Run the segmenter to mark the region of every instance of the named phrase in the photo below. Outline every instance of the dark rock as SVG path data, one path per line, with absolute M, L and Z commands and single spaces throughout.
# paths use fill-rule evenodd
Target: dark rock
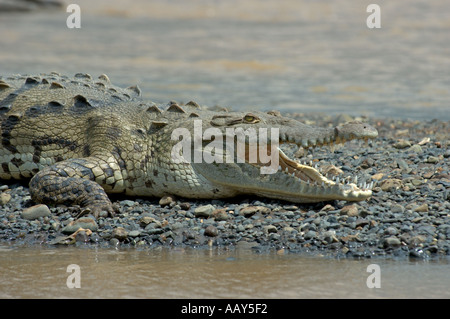
M 210 225 L 206 227 L 204 234 L 205 236 L 214 237 L 218 236 L 218 232 L 219 233 L 217 228 L 211 225 Z

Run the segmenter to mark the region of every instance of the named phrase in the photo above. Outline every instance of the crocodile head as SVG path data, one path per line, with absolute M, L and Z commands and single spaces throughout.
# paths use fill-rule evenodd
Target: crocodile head
M 323 128 L 310 126 L 272 111 L 267 113 L 259 112 L 202 112 L 200 117 L 191 116 L 183 123 L 189 132 L 194 134 L 194 139 L 189 141 L 193 147 L 189 152 L 189 163 L 196 174 L 201 176 L 207 182 L 218 186 L 226 192 L 237 194 L 248 194 L 300 203 L 308 203 L 332 200 L 360 201 L 370 198 L 372 185 L 344 182 L 334 181 L 321 174 L 316 168 L 299 162 L 288 157 L 279 146 L 288 143 L 306 148 L 326 145 L 331 146 L 355 139 L 369 140 L 378 136 L 377 130 L 370 125 L 355 121 L 331 128 Z M 202 133 L 195 138 L 195 131 Z

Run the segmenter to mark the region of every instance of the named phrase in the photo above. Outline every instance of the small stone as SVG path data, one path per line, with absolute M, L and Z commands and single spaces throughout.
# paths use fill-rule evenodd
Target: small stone
M 343 170 L 331 164 L 330 164 L 322 167 L 322 170 L 323 174 L 327 175 L 336 176 L 340 175 L 344 173 Z
M 194 212 L 195 217 L 203 217 L 207 218 L 211 216 L 211 215 L 215 209 L 215 208 L 213 205 L 209 204 L 208 205 L 200 206 L 195 209 Z
M 372 177 L 372 179 L 377 181 L 381 179 L 385 174 L 383 173 L 378 173 L 373 175 L 372 175 L 371 179 Z
M 93 218 L 89 217 L 84 217 L 76 220 L 72 221 L 61 230 L 62 233 L 67 234 L 71 234 L 75 232 L 79 229 L 81 228 L 86 229 L 88 229 L 94 232 L 98 230 L 98 226 L 96 222 Z
M 426 241 L 426 237 L 422 235 L 418 235 L 411 237 L 411 239 L 409 240 L 409 244 L 411 247 L 415 247 L 419 246 Z
M 181 209 L 184 210 L 189 210 L 191 206 L 192 205 L 188 202 L 184 202 L 179 204 Z
M 394 227 L 387 227 L 384 232 L 385 234 L 390 235 L 396 235 L 398 234 L 398 230 Z
M 408 170 L 409 168 L 409 167 L 405 160 L 401 159 L 397 159 L 396 161 L 399 168 L 403 169 L 404 170 Z
M 423 153 L 423 150 L 421 146 L 417 144 L 416 144 L 412 146 L 408 149 L 408 151 L 413 152 L 419 154 Z
M 312 239 L 316 237 L 317 233 L 315 231 L 311 230 L 307 232 L 304 236 L 305 239 Z
M 156 220 L 152 217 L 148 216 L 144 216 L 140 218 L 139 223 L 140 226 L 145 228 L 147 225 L 155 221 Z
M 1 193 L 0 194 L 0 205 L 4 205 L 8 203 L 11 199 L 11 195 L 9 193 L 3 192 Z
M 212 237 L 216 237 L 218 234 L 219 233 L 217 228 L 215 226 L 211 225 L 207 226 L 204 232 L 204 235 L 207 236 Z
M 401 241 L 398 238 L 394 237 L 388 237 L 383 240 L 383 245 L 385 248 L 394 247 L 399 247 L 401 245 Z
M 212 216 L 216 221 L 225 221 L 229 219 L 228 213 L 227 213 L 225 209 L 217 209 L 213 211 Z
M 118 227 L 112 230 L 111 237 L 115 238 L 119 240 L 123 240 L 127 238 L 128 236 L 128 232 L 122 227 Z
M 36 219 L 40 217 L 51 216 L 51 212 L 47 205 L 41 204 L 37 204 L 39 205 L 32 206 L 23 210 L 21 214 L 22 218 L 29 220 L 32 220 Z
M 251 217 L 253 215 L 257 213 L 265 214 L 269 214 L 271 212 L 270 208 L 262 206 L 248 206 L 239 210 L 239 215 L 247 217 Z
M 269 209 L 263 206 L 245 206 L 247 207 L 240 208 L 239 211 L 239 215 L 247 217 L 250 217 L 259 212 L 262 210 L 266 210 Z
M 267 233 L 273 233 L 277 232 L 277 227 L 273 225 L 267 225 L 263 227 L 264 231 Z
M 359 227 L 363 227 L 370 224 L 370 221 L 366 219 L 357 219 L 355 222 L 355 228 Z
M 133 230 L 129 232 L 128 235 L 128 236 L 133 238 L 137 237 L 142 233 L 138 230 Z
M 115 247 L 119 246 L 120 242 L 117 238 L 111 238 L 109 242 L 111 246 Z
M 77 232 L 77 233 L 75 237 L 76 242 L 82 242 L 86 243 L 89 242 L 89 237 L 87 233 L 85 232 L 87 231 L 81 231 Z
M 425 203 L 417 207 L 412 211 L 416 212 L 428 212 L 428 204 Z
M 402 139 L 399 140 L 392 146 L 398 149 L 404 149 L 410 147 L 411 147 L 411 143 L 409 141 Z
M 399 188 L 403 187 L 403 184 L 401 180 L 397 179 L 387 179 L 382 182 L 381 183 L 380 187 L 383 191 L 388 192 L 390 192 Z
M 357 205 L 353 204 L 354 205 L 348 205 L 343 207 L 340 211 L 340 215 L 346 215 L 350 217 L 353 217 L 358 216 L 358 209 Z
M 423 180 L 419 179 L 412 179 L 411 182 L 411 184 L 415 185 L 413 186 L 418 186 L 423 184 Z
M 326 243 L 329 243 L 327 244 L 338 242 L 339 240 L 336 236 L 336 232 L 332 230 L 331 231 L 327 231 L 323 233 L 323 237 Z
M 429 163 L 435 164 L 439 162 L 439 158 L 435 156 L 430 156 L 428 157 L 426 162 Z
M 399 204 L 395 204 L 393 205 L 392 205 L 390 209 L 392 213 L 403 213 L 405 209 L 404 206 L 403 206 Z
M 121 205 L 125 207 L 132 207 L 136 205 L 136 202 L 131 200 L 124 200 L 120 202 Z
M 169 206 L 173 203 L 175 202 L 175 197 L 171 195 L 168 195 L 164 196 L 160 199 L 159 204 L 162 207 Z
M 327 212 L 335 210 L 335 207 L 329 204 L 327 204 L 319 211 L 323 212 Z

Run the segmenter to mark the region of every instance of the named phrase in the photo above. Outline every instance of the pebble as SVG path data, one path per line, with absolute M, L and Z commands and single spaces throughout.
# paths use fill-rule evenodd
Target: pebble
M 348 205 L 343 207 L 340 211 L 341 216 L 342 215 L 346 215 L 350 217 L 358 216 L 359 211 L 358 210 L 358 206 L 355 204 L 351 204 L 353 205 Z
M 248 206 L 239 210 L 239 214 L 246 217 L 250 217 L 255 214 L 258 213 L 265 214 L 263 215 L 270 213 L 271 210 L 267 207 L 261 206 Z
M 430 163 L 435 164 L 439 162 L 439 158 L 435 156 L 429 156 L 426 161 L 428 163 Z
M 387 237 L 389 238 L 385 238 L 383 242 L 384 247 L 391 247 L 389 248 L 395 247 L 399 247 L 401 245 L 401 241 L 396 237 Z
M 210 225 L 208 226 L 207 226 L 204 232 L 205 236 L 214 237 L 218 236 L 219 232 L 217 228 L 214 226 Z
M 92 230 L 90 231 L 94 232 L 98 230 L 98 225 L 94 219 L 90 217 L 83 217 L 78 219 L 77 219 L 70 222 L 66 226 L 62 228 L 61 232 L 65 234 L 71 234 L 75 232 L 80 228 Z
M 229 219 L 230 218 L 226 210 L 224 209 L 215 209 L 211 214 L 213 218 L 217 221 L 225 221 Z
M 419 154 L 423 153 L 423 150 L 421 146 L 417 144 L 413 145 L 408 149 L 408 151 L 413 152 Z
M 413 211 L 416 212 L 428 212 L 428 204 L 425 203 L 415 208 L 414 209 Z
M 139 237 L 141 233 L 141 231 L 137 230 L 133 230 L 129 232 L 128 235 L 129 237 L 136 238 L 134 237 Z
M 380 186 L 381 190 L 385 191 L 386 192 L 391 192 L 403 187 L 403 182 L 399 179 L 387 179 L 382 182 L 381 182 Z
M 117 240 L 121 241 L 125 240 L 128 236 L 128 231 L 126 230 L 122 227 L 116 227 L 118 228 L 114 228 L 111 234 L 111 237 L 114 238 L 119 239 Z
M 411 143 L 409 141 L 402 139 L 401 139 L 397 141 L 393 146 L 398 149 L 403 149 L 407 148 L 411 146 Z
M 47 205 L 41 204 L 37 204 L 39 205 L 32 206 L 23 210 L 21 214 L 22 218 L 29 220 L 32 220 L 37 219 L 40 217 L 51 216 L 51 212 Z
M 169 206 L 174 203 L 175 203 L 175 197 L 170 195 L 166 195 L 168 196 L 164 196 L 160 199 L 159 204 L 162 207 Z
M 0 194 L 0 205 L 4 205 L 8 203 L 11 199 L 11 195 L 9 193 L 3 192 L 1 193 Z
M 202 217 L 206 218 L 210 217 L 213 212 L 215 209 L 215 207 L 213 205 L 209 204 L 208 205 L 200 206 L 196 208 L 195 207 L 194 213 L 195 217 Z

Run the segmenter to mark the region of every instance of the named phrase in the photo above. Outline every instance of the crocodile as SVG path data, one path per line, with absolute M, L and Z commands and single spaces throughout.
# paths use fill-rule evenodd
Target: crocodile
M 290 158 L 282 151 L 281 144 L 294 144 L 302 148 L 339 144 L 354 139 L 375 139 L 379 133 L 373 126 L 356 121 L 328 128 L 315 127 L 281 115 L 278 111 L 260 112 L 229 111 L 225 108 L 213 109 L 202 107 L 194 102 L 184 104 L 171 101 L 163 106 L 142 99 L 139 86 L 124 88 L 114 86 L 105 74 L 96 78 L 80 73 L 70 77 L 53 72 L 39 75 L 16 75 L 0 77 L 0 118 L 1 122 L 0 179 L 29 179 L 30 198 L 36 203 L 78 205 L 83 212 L 90 212 L 97 217 L 101 212 L 113 215 L 115 210 L 107 194 L 119 193 L 135 196 L 161 197 L 169 195 L 195 199 L 229 198 L 239 195 L 252 195 L 298 203 L 310 203 L 334 200 L 359 201 L 368 199 L 372 193 L 372 184 L 330 179 L 313 166 Z M 230 128 L 247 132 L 249 128 L 272 130 L 265 136 L 259 136 L 264 143 L 255 144 L 248 133 L 238 137 L 220 139 L 218 133 L 228 137 Z M 262 173 L 261 169 L 269 165 L 259 154 L 251 160 L 250 147 L 259 152 L 265 144 L 267 153 L 279 165 L 272 173 Z M 187 157 L 191 143 L 199 151 L 216 159 L 226 156 L 228 160 L 196 161 Z M 205 133 L 211 128 L 214 134 L 202 134 L 192 139 L 185 135 L 193 134 L 199 121 Z M 237 150 L 238 145 L 245 145 L 242 153 Z M 236 141 L 234 148 L 229 146 L 231 141 Z M 212 146 L 224 145 L 224 150 Z M 179 145 L 187 146 L 180 152 Z

